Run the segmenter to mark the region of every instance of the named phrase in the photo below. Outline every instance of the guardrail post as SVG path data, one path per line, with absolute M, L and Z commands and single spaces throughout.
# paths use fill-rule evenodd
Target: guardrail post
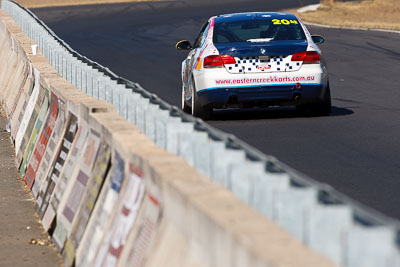
M 75 66 L 75 83 L 74 85 L 78 88 L 82 88 L 82 69 L 80 65 L 81 64 L 76 63 Z
M 87 93 L 88 89 L 88 70 L 89 68 L 85 66 L 81 69 L 81 73 L 82 81 L 81 79 L 82 86 L 79 88 L 83 91 L 81 92 Z
M 71 61 L 72 74 L 71 81 L 72 79 L 71 83 L 75 86 L 78 87 L 78 78 L 79 64 L 74 57 Z
M 400 258 L 398 249 L 394 245 L 396 238 L 395 233 L 390 229 L 380 226 L 371 226 L 363 227 L 356 225 L 347 234 L 345 247 L 346 248 L 346 259 L 345 266 L 350 267 L 357 267 L 361 266 L 365 267 L 386 266 L 400 266 Z
M 212 156 L 211 161 L 211 173 L 214 180 L 218 182 L 226 188 L 230 188 L 229 179 L 230 175 L 233 165 L 240 164 L 245 161 L 245 154 L 243 150 L 226 149 L 225 143 L 216 143 L 211 153 Z
M 136 106 L 139 101 L 140 103 L 141 95 L 137 93 L 133 93 L 129 95 L 128 102 L 128 121 L 129 121 L 137 125 L 136 120 Z M 110 98 L 108 97 L 112 98 L 112 92 L 110 92 L 110 93 L 107 97 L 107 101 L 110 102 L 108 99 Z
M 197 140 L 193 143 L 194 147 L 194 167 L 201 173 L 209 177 L 211 176 L 211 151 L 214 147 L 213 142 L 210 141 L 207 134 L 207 139 L 205 140 Z
M 63 54 L 62 59 L 62 66 L 61 64 L 62 77 L 67 80 L 67 61 L 65 57 L 64 56 Z
M 160 110 L 159 106 L 158 105 L 152 104 L 150 103 L 145 114 L 144 113 L 145 119 L 145 129 L 144 133 L 152 140 L 155 140 L 156 132 L 155 118 Z
M 108 79 L 102 77 L 98 79 L 98 99 L 101 100 L 105 100 L 106 98 L 106 86 L 108 82 Z
M 243 201 L 247 204 L 251 205 L 253 201 L 254 191 L 255 191 L 256 181 L 260 179 L 264 175 L 265 171 L 265 162 L 255 162 L 245 161 L 235 165 L 234 163 L 231 167 L 230 176 L 228 181 L 229 189 Z
M 141 98 L 137 105 L 135 107 L 135 113 L 136 119 L 135 117 L 136 124 L 143 132 L 145 129 L 145 112 L 149 104 L 149 99 L 145 98 Z
M 118 86 L 111 91 L 112 95 L 112 101 L 111 103 L 115 106 L 117 110 L 119 109 L 120 97 L 119 99 L 120 90 L 123 90 L 125 86 L 121 85 L 119 86 Z
M 87 71 L 87 92 L 86 92 L 88 95 L 93 97 L 95 78 L 93 75 L 93 71 L 90 67 Z
M 66 78 L 67 76 L 66 80 L 72 84 L 73 84 L 72 79 L 73 73 L 72 75 L 73 66 L 72 68 L 72 63 L 70 59 L 71 58 L 67 58 L 66 63 Z
M 127 120 L 128 120 L 129 108 L 130 102 L 128 101 L 129 97 L 132 93 L 133 92 L 129 89 L 125 89 L 121 95 L 120 94 L 121 111 L 120 115 Z
M 295 188 L 290 188 L 284 191 L 281 191 L 277 194 L 276 207 L 277 214 L 275 215 L 277 223 L 286 229 L 300 240 L 305 241 L 306 237 L 306 220 L 307 220 L 309 211 L 316 205 L 317 191 L 312 188 L 308 188 L 299 187 Z
M 309 213 L 309 217 L 308 224 L 306 229 L 307 233 L 305 242 L 313 249 L 331 259 L 337 264 L 344 264 L 345 241 L 344 237 L 346 236 L 353 226 L 352 219 L 353 221 L 351 209 L 347 206 L 339 204 L 335 204 L 324 206 L 318 203 Z
M 268 217 L 274 220 L 277 220 L 278 209 L 278 196 L 280 192 L 288 191 L 290 182 L 290 177 L 285 173 L 268 173 L 268 172 L 263 175 L 254 177 L 254 183 L 257 185 L 254 189 L 254 193 L 252 202 L 252 206 Z
M 188 123 L 174 122 L 168 121 L 165 126 L 166 132 L 166 150 L 171 153 L 177 154 L 178 150 L 179 140 L 179 135 L 183 133 L 193 133 L 194 129 L 193 130 L 193 125 L 192 123 Z
M 169 111 L 165 110 L 163 110 L 158 115 L 158 119 L 156 122 L 156 132 L 155 143 L 159 146 L 165 149 L 166 149 L 167 145 L 167 131 L 166 126 L 169 122 L 174 123 L 179 123 L 181 118 L 177 117 L 172 117 L 169 115 Z
M 118 114 L 122 117 L 127 118 L 127 115 L 124 116 L 124 109 L 125 111 L 127 107 L 126 106 L 127 103 L 124 98 L 127 94 L 131 92 L 131 90 L 126 88 L 122 86 L 119 86 L 115 89 L 117 93 L 116 97 L 118 98 L 118 105 L 115 105 L 116 109 L 118 110 Z
M 92 94 L 91 96 L 97 99 L 99 99 L 99 94 L 100 78 L 95 74 L 97 73 L 93 73 L 93 81 Z
M 192 132 L 194 133 L 188 132 L 190 133 L 179 133 L 178 136 L 179 140 L 178 141 L 178 146 L 177 153 L 178 155 L 183 157 L 192 167 L 195 165 L 195 156 L 196 158 L 195 144 L 199 142 L 203 144 L 207 141 L 208 135 L 204 132 Z

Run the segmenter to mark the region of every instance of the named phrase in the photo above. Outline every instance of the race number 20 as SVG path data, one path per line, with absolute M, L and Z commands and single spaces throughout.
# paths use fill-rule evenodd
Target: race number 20
M 282 20 L 277 19 L 273 19 L 272 21 L 274 25 L 283 25 L 298 24 L 297 20 L 293 20 L 281 19 Z

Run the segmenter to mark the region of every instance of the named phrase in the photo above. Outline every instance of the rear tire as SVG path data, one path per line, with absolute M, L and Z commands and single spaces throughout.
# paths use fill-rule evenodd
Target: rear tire
M 207 107 L 202 106 L 198 98 L 198 97 L 193 77 L 192 78 L 191 87 L 192 93 L 191 110 L 191 114 L 195 117 L 202 118 L 200 119 L 206 120 L 210 119 L 212 115 L 212 109 L 213 108 L 205 106 Z
M 181 107 L 184 112 L 190 114 L 191 112 L 191 108 L 186 104 L 184 91 L 184 87 L 182 85 L 182 100 Z
M 324 93 L 323 99 L 321 102 L 317 103 L 313 109 L 313 113 L 319 116 L 328 116 L 331 112 L 332 107 L 331 104 L 331 100 L 330 87 L 328 82 L 328 85 Z
M 331 112 L 332 107 L 331 104 L 331 100 L 330 87 L 328 82 L 328 85 L 324 93 L 323 98 L 320 102 L 316 103 L 304 104 L 297 106 L 296 105 L 296 110 L 301 113 L 305 114 L 310 113 L 310 115 L 317 116 L 328 116 Z

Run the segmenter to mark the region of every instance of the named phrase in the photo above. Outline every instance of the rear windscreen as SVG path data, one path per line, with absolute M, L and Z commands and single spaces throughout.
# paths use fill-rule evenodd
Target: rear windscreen
M 300 24 L 297 20 L 283 19 L 272 19 L 258 19 L 235 21 L 223 22 L 215 24 L 213 40 L 214 43 L 224 43 L 247 42 L 264 42 L 284 40 L 305 40 L 306 38 L 303 30 Z

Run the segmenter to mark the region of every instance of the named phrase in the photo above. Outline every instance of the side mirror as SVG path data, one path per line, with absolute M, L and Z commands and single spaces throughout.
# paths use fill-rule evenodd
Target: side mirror
M 325 42 L 325 41 L 324 37 L 323 37 L 319 35 L 312 35 L 312 39 L 314 43 L 319 44 L 321 44 Z
M 192 48 L 192 46 L 190 42 L 186 40 L 181 40 L 183 41 L 179 41 L 176 45 L 176 49 L 179 50 L 185 51 L 186 50 L 191 50 Z

